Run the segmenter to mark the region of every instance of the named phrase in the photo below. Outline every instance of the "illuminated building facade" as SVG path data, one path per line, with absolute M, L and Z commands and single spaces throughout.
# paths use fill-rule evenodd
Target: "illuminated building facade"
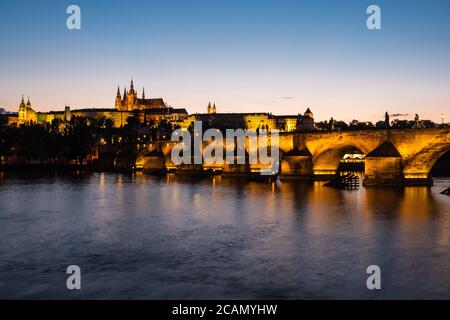
M 292 115 L 280 115 L 274 116 L 276 120 L 276 126 L 278 130 L 285 132 L 292 132 L 296 131 L 307 132 L 315 130 L 314 115 L 308 107 L 304 114 Z
M 127 120 L 131 117 L 137 117 L 141 123 L 153 121 L 156 125 L 164 120 L 168 122 L 181 122 L 189 117 L 186 109 L 178 109 L 167 106 L 162 98 L 150 99 L 146 99 L 144 90 L 142 93 L 142 98 L 137 98 L 137 94 L 134 88 L 134 84 L 132 79 L 129 91 L 125 89 L 123 97 L 120 95 L 119 88 L 116 97 L 115 104 L 115 108 L 92 108 L 71 110 L 67 105 L 63 111 L 37 112 L 32 108 L 30 99 L 26 104 L 23 97 L 22 98 L 17 116 L 8 116 L 8 124 L 18 123 L 19 125 L 29 123 L 50 123 L 55 119 L 60 119 L 63 121 L 70 121 L 72 116 L 81 116 L 92 119 L 103 117 L 113 120 L 115 127 L 121 127 L 127 124 Z
M 208 127 L 219 128 L 231 128 L 235 129 L 239 128 L 247 130 L 271 130 L 276 129 L 283 132 L 292 132 L 299 131 L 306 132 L 315 130 L 314 116 L 310 109 L 308 108 L 303 115 L 273 115 L 270 113 L 259 112 L 253 113 L 217 113 L 217 109 L 215 103 L 212 107 L 210 102 L 207 107 L 207 113 L 199 114 L 194 115 L 196 121 L 201 121 Z
M 27 103 L 25 104 L 23 95 L 22 98 L 21 102 L 19 106 L 18 119 L 18 124 L 22 124 L 30 122 L 37 122 L 37 114 L 35 110 L 34 109 L 33 110 L 29 97 Z
M 162 98 L 150 99 L 145 99 L 145 91 L 143 88 L 142 94 L 142 98 L 138 98 L 137 93 L 134 88 L 134 83 L 131 79 L 130 89 L 127 91 L 126 87 L 122 97 L 120 91 L 120 87 L 118 87 L 116 95 L 115 104 L 115 108 L 119 111 L 130 111 L 152 109 L 163 109 L 167 108 L 167 106 Z
M 118 87 L 115 100 L 114 108 L 93 108 L 72 110 L 67 105 L 63 111 L 37 112 L 33 109 L 29 98 L 27 104 L 22 97 L 17 116 L 12 115 L 8 116 L 8 124 L 45 123 L 50 123 L 55 119 L 69 122 L 72 116 L 80 116 L 92 119 L 103 117 L 113 120 L 115 127 L 121 127 L 127 124 L 129 118 L 134 116 L 140 123 L 153 124 L 158 124 L 164 121 L 187 130 L 194 121 L 202 121 L 205 127 L 212 127 L 222 129 L 235 129 L 239 128 L 247 130 L 270 130 L 277 129 L 284 132 L 305 131 L 313 131 L 315 128 L 313 115 L 309 107 L 303 115 L 297 115 L 275 116 L 270 113 L 259 112 L 253 113 L 217 113 L 216 103 L 209 103 L 205 113 L 189 115 L 185 108 L 174 108 L 167 105 L 162 98 L 147 99 L 143 88 L 141 98 L 137 98 L 137 93 L 135 89 L 133 80 L 131 80 L 130 89 L 125 88 L 122 96 L 120 92 L 120 87 Z

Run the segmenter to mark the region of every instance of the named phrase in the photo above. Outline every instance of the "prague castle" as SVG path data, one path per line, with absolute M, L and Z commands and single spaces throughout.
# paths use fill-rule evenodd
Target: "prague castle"
M 154 121 L 156 124 L 162 121 L 166 121 L 174 123 L 182 123 L 188 116 L 187 112 L 184 108 L 178 109 L 167 106 L 162 98 L 145 99 L 144 88 L 142 92 L 142 98 L 138 98 L 137 93 L 135 89 L 133 80 L 132 79 L 129 90 L 124 89 L 123 97 L 121 96 L 119 87 L 116 95 L 114 108 L 92 108 L 71 110 L 67 105 L 63 111 L 37 112 L 33 108 L 29 98 L 25 105 L 23 96 L 18 110 L 17 116 L 9 116 L 8 123 L 11 124 L 16 123 L 20 125 L 28 123 L 50 123 L 55 119 L 60 119 L 64 121 L 70 121 L 71 116 L 81 116 L 89 118 L 97 118 L 104 117 L 112 119 L 115 127 L 121 127 L 127 124 L 129 117 L 136 117 L 141 123 Z
M 162 98 L 152 99 L 145 99 L 145 92 L 143 88 L 142 94 L 142 98 L 140 100 L 137 96 L 137 93 L 134 88 L 134 83 L 132 79 L 129 92 L 124 88 L 123 98 L 120 93 L 120 89 L 118 86 L 115 102 L 115 108 L 120 111 L 132 111 L 136 110 L 159 109 L 166 109 L 167 107 L 165 103 Z
M 125 87 L 122 95 L 118 86 L 113 108 L 99 108 L 77 109 L 72 110 L 68 105 L 63 111 L 39 112 L 34 110 L 29 98 L 26 104 L 22 96 L 17 115 L 8 115 L 8 124 L 45 123 L 50 123 L 55 119 L 69 122 L 72 116 L 82 116 L 90 119 L 104 117 L 113 120 L 115 127 L 121 127 L 127 124 L 130 117 L 133 117 L 143 124 L 156 124 L 165 121 L 183 129 L 188 129 L 194 121 L 203 121 L 208 127 L 223 128 L 242 128 L 247 130 L 276 129 L 286 132 L 299 131 L 311 131 L 315 129 L 313 113 L 308 108 L 304 114 L 292 115 L 274 115 L 265 112 L 253 113 L 218 113 L 215 103 L 209 103 L 206 109 L 206 113 L 198 113 L 189 115 L 185 108 L 174 108 L 167 105 L 162 98 L 146 98 L 143 87 L 140 99 L 132 79 L 128 91 Z

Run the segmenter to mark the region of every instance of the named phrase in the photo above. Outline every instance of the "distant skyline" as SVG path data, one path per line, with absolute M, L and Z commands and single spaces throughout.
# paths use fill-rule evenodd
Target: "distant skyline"
M 170 106 L 187 108 L 189 113 L 205 112 L 208 102 L 215 102 L 219 112 L 270 112 L 274 114 L 302 114 L 309 106 L 318 121 L 333 118 L 346 121 L 356 119 L 375 122 L 382 119 L 386 110 L 393 114 L 410 114 L 405 119 L 412 119 L 417 112 L 421 118 L 441 123 L 441 113 L 449 119 L 450 92 L 450 0 L 398 0 L 394 1 L 330 0 L 303 1 L 299 0 L 179 0 L 133 1 L 98 0 L 64 1 L 58 0 L 36 1 L 1 0 L 0 5 L 0 108 L 16 112 L 22 95 L 30 98 L 36 111 L 62 110 L 66 103 L 73 108 L 112 108 L 118 84 L 122 93 L 133 77 L 137 91 L 141 94 L 144 85 L 147 98 L 162 97 Z M 382 12 L 382 30 L 371 31 L 366 28 L 366 9 L 371 4 L 380 5 Z M 70 31 L 66 27 L 66 9 L 71 3 L 81 6 L 82 29 Z

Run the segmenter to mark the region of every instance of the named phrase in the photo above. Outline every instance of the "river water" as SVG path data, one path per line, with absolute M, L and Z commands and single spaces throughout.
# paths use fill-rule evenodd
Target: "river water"
M 49 174 L 41 175 L 0 173 L 0 298 L 63 299 L 251 299 L 255 298 L 294 299 L 314 298 L 333 299 L 450 298 L 450 197 L 438 193 L 450 185 L 450 180 L 435 178 L 435 187 L 381 188 L 361 188 L 355 192 L 329 188 L 318 182 L 293 181 L 270 184 L 223 177 L 193 180 L 173 176 L 159 177 L 107 173 Z M 77 264 L 81 269 L 81 290 L 68 290 L 66 286 L 66 267 Z M 369 291 L 366 286 L 368 265 L 378 265 L 381 269 L 381 290 Z

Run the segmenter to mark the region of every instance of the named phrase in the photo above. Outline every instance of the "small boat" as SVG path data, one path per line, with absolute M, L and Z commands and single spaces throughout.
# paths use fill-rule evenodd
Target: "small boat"
M 441 192 L 441 194 L 448 195 L 450 195 L 450 187 L 445 190 Z

